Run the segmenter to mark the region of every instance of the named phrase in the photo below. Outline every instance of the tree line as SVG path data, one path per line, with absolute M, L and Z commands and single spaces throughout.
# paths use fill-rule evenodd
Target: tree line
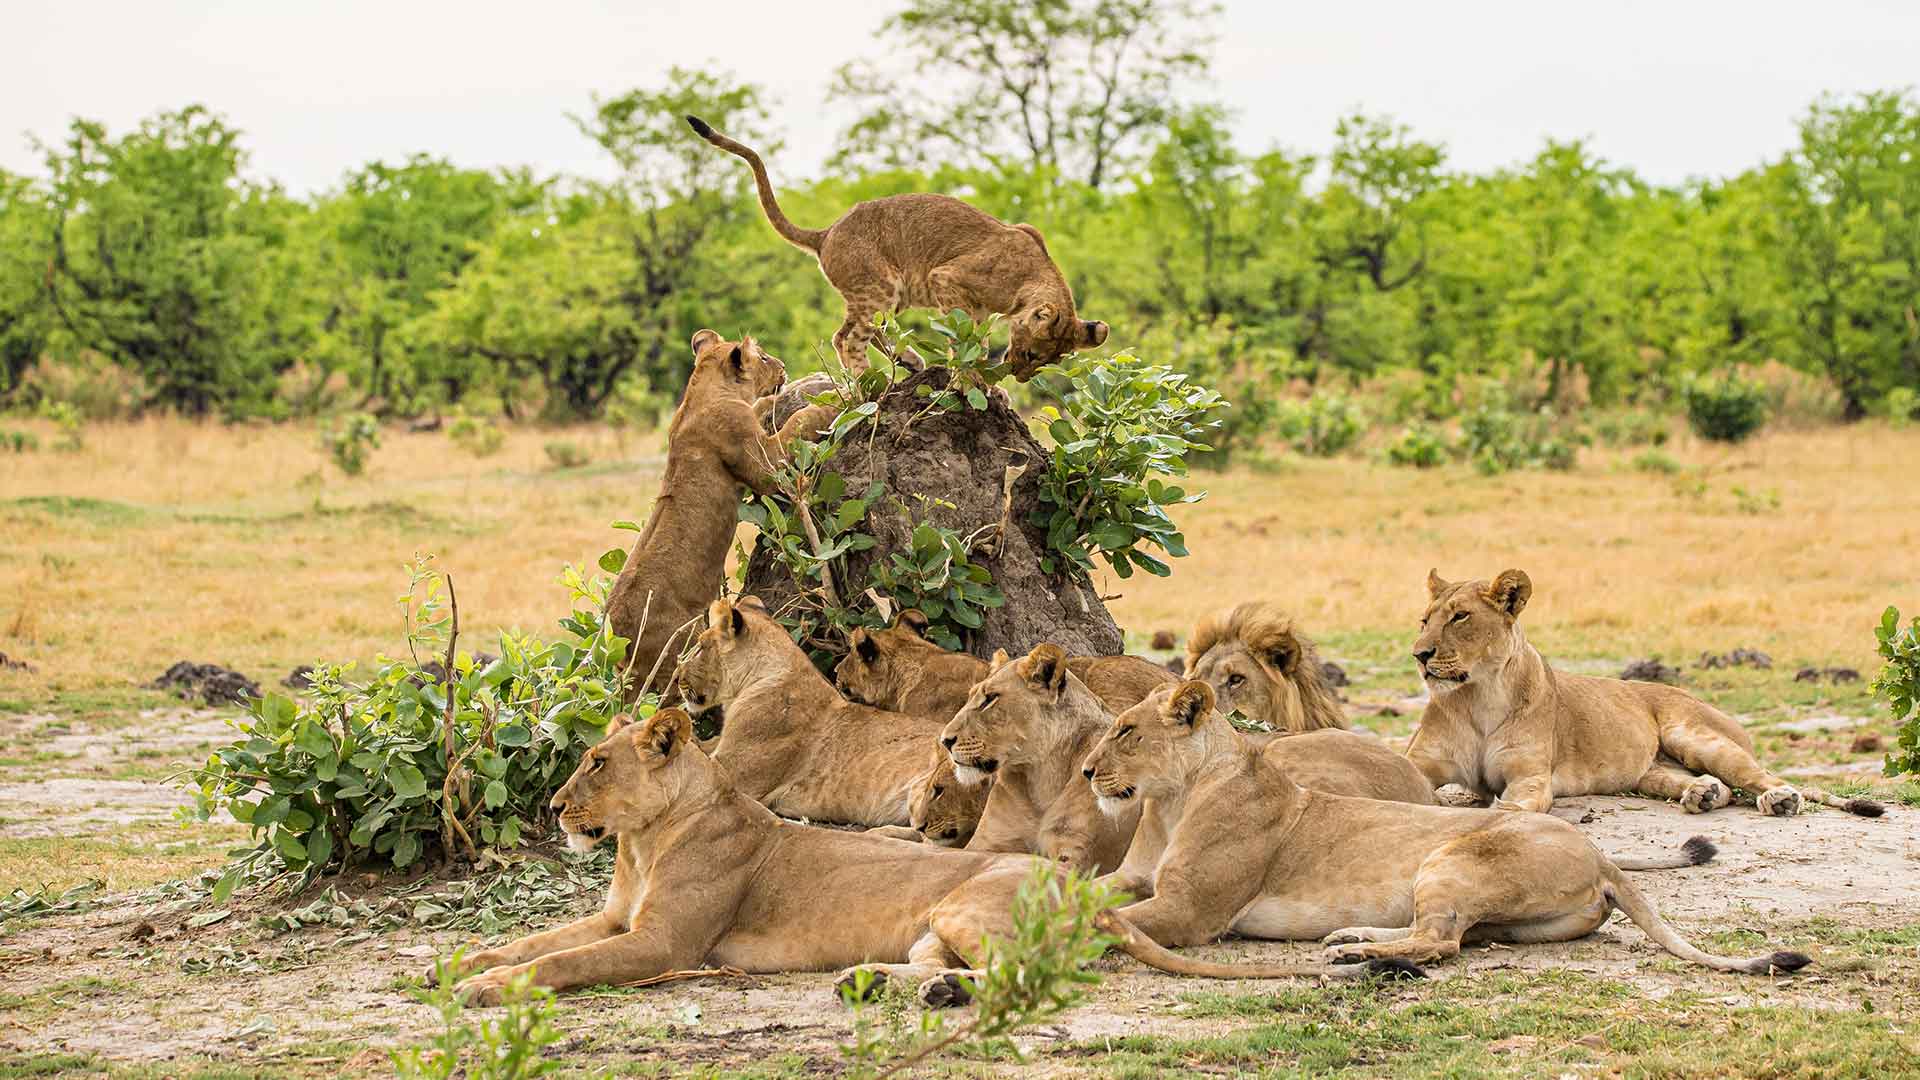
M 1800 117 L 1798 143 L 1780 157 L 1732 177 L 1659 186 L 1580 143 L 1549 141 L 1530 161 L 1480 174 L 1450 168 L 1445 149 L 1381 115 L 1342 118 L 1323 153 L 1238 148 L 1228 111 L 1184 91 L 1206 67 L 1217 9 L 1179 0 L 911 0 L 880 28 L 888 60 L 838 71 L 833 94 L 859 110 L 823 177 L 783 186 L 782 203 L 797 222 L 823 226 L 858 200 L 909 191 L 949 191 L 1003 218 L 1040 226 L 1086 312 L 1115 326 L 1111 347 L 1133 347 L 1251 393 L 1296 379 L 1316 383 L 1406 370 L 1437 392 L 1470 375 L 1537 371 L 1550 396 L 1573 378 L 1595 402 L 1628 404 L 1690 376 L 1773 359 L 1831 382 L 1849 418 L 1913 406 L 1920 368 L 1920 101 L 1904 89 L 1818 100 Z M 466 167 L 426 155 L 355 168 L 333 189 L 300 198 L 249 171 L 243 133 L 202 105 L 160 112 L 125 133 L 77 118 L 57 141 L 40 142 L 41 175 L 0 175 L 0 399 L 23 405 L 59 391 L 48 369 L 117 372 L 141 407 L 226 416 L 285 416 L 353 406 L 405 416 L 454 406 L 563 419 L 658 408 L 685 380 L 688 335 L 702 325 L 753 334 L 802 369 L 831 333 L 840 307 L 808 257 L 779 241 L 761 219 L 740 164 L 687 134 L 679 117 L 695 112 L 780 164 L 777 111 L 759 86 L 708 70 L 673 69 L 657 84 L 594 100 L 572 122 L 613 163 L 613 181 Z

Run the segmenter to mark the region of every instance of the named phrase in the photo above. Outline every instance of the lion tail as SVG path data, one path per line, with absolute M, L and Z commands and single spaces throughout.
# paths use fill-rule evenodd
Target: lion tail
M 1671 854 L 1630 857 L 1606 856 L 1613 865 L 1624 871 L 1637 871 L 1681 868 L 1705 864 L 1713 859 L 1718 853 L 1718 847 L 1706 836 L 1695 836 L 1686 840 L 1678 852 Z
M 695 133 L 713 145 L 744 159 L 752 170 L 761 206 L 770 223 L 778 234 L 793 244 L 818 254 L 822 245 L 826 230 L 800 228 L 787 217 L 779 206 L 762 159 L 754 150 L 718 132 L 702 119 L 688 114 L 684 119 Z
M 1628 879 L 1620 868 L 1603 860 L 1603 875 L 1607 882 L 1605 893 L 1609 901 L 1619 908 L 1654 941 L 1669 952 L 1683 959 L 1725 972 L 1763 975 L 1796 972 L 1812 962 L 1803 952 L 1777 951 L 1760 957 L 1738 958 L 1711 954 L 1697 948 L 1685 940 L 1664 920 L 1650 900 Z
M 1817 788 L 1799 788 L 1803 797 L 1827 806 L 1842 810 L 1862 817 L 1877 818 L 1884 815 L 1885 809 L 1881 803 L 1863 798 L 1838 796 Z
M 1393 978 L 1415 979 L 1426 978 L 1426 973 L 1418 965 L 1402 960 L 1372 960 L 1365 963 L 1337 965 L 1319 964 L 1227 964 L 1202 961 L 1179 955 L 1160 945 L 1135 927 L 1116 911 L 1108 910 L 1096 917 L 1096 927 L 1116 938 L 1118 947 L 1139 962 L 1167 973 L 1194 977 L 1224 979 L 1314 978 L 1356 978 L 1371 975 Z

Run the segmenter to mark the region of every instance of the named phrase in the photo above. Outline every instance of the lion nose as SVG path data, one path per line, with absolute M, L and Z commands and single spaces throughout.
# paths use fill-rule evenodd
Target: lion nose
M 1082 774 L 1086 779 L 1091 780 L 1095 774 L 1095 769 L 1091 766 L 1087 766 L 1082 768 Z
M 563 812 L 567 809 L 568 802 L 560 793 L 556 793 L 550 801 L 550 805 L 551 809 L 557 812 Z
M 957 742 L 957 737 L 953 736 L 943 736 L 940 741 L 944 749 L 951 750 Z
M 1416 649 L 1413 655 L 1418 663 L 1423 666 L 1427 664 L 1435 654 L 1436 650 L 1432 648 L 1425 649 Z

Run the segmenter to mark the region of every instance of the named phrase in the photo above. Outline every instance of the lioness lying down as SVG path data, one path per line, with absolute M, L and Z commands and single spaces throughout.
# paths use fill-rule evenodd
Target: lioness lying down
M 925 638 L 929 622 L 920 610 L 903 610 L 888 628 L 876 631 L 857 627 L 849 637 L 849 651 L 835 668 L 835 686 L 850 700 L 885 709 L 948 721 L 966 703 L 972 687 L 989 673 L 990 663 L 969 654 L 950 651 Z M 1176 680 L 1174 675 L 1159 665 L 1138 656 L 1068 656 L 1067 668 L 1115 713 L 1136 703 L 1155 687 Z
M 725 719 L 711 756 L 730 773 L 735 788 L 785 817 L 870 826 L 908 826 L 914 789 L 937 760 L 940 722 L 849 703 L 839 695 L 756 598 L 746 597 L 737 604 L 721 599 L 710 604 L 708 624 L 678 673 L 683 700 L 694 713 L 722 706 Z
M 1035 861 L 1027 857 L 963 852 L 784 822 L 733 786 L 694 741 L 688 714 L 670 707 L 637 724 L 619 716 L 551 800 L 572 849 L 585 852 L 610 835 L 618 843 L 614 875 L 603 911 L 571 924 L 466 955 L 460 993 L 469 1004 L 499 1004 L 504 986 L 529 968 L 536 984 L 560 991 L 588 985 L 625 984 L 704 966 L 731 966 L 753 973 L 840 970 L 843 986 L 863 967 L 879 981 L 912 982 L 924 1003 L 941 1006 L 966 1000 L 958 975 L 974 977 L 986 935 L 1012 936 L 1012 903 Z M 1300 966 L 1291 975 L 1340 975 L 1341 970 Z
M 1429 572 L 1430 601 L 1413 652 L 1432 696 L 1407 754 L 1435 787 L 1456 783 L 1500 808 L 1547 811 L 1557 796 L 1637 792 L 1678 801 L 1686 812 L 1706 812 L 1729 804 L 1734 786 L 1749 792 L 1761 813 L 1788 816 L 1800 811 L 1803 795 L 1756 761 L 1750 736 L 1738 722 L 1674 686 L 1558 673 L 1529 644 L 1517 622 L 1531 595 L 1530 578 L 1520 570 L 1505 570 L 1491 581 L 1448 582 Z M 1864 816 L 1881 816 L 1880 804 L 1808 788 L 1805 797 Z
M 1214 708 L 1213 690 L 1204 682 L 1190 681 L 1121 715 L 1086 758 L 1083 770 L 1106 812 L 1137 815 L 1144 799 L 1157 821 L 1143 824 L 1113 885 L 1144 898 L 1119 909 L 1107 925 L 1125 938 L 1132 931 L 1164 946 L 1201 945 L 1229 932 L 1269 939 L 1323 939 L 1333 962 L 1386 959 L 1420 963 L 1454 956 L 1465 939 L 1535 942 L 1570 940 L 1590 933 L 1618 907 L 1668 952 L 1718 970 L 1759 974 L 1797 970 L 1811 961 L 1791 951 L 1743 960 L 1707 954 L 1681 939 L 1629 879 L 1570 824 L 1547 815 L 1412 805 L 1323 794 L 1298 787 L 1269 757 L 1248 744 Z M 1248 965 L 1242 975 L 1257 978 L 1263 969 Z

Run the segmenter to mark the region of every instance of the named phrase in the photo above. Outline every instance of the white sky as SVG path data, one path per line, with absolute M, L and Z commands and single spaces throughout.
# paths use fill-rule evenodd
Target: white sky
M 56 140 L 73 114 L 104 120 L 117 132 L 157 109 L 202 101 L 245 130 L 254 171 L 303 192 L 332 186 L 352 166 L 422 150 L 473 166 L 528 164 L 543 172 L 605 173 L 606 166 L 564 116 L 590 108 L 590 97 L 656 83 L 669 65 L 716 66 L 768 87 L 788 146 L 773 167 L 787 178 L 815 174 L 848 116 L 820 104 L 834 67 L 878 48 L 872 32 L 900 0 L 785 0 L 513 3 L 404 0 L 205 0 L 16 0 L 0 10 L 0 169 L 40 171 L 28 134 Z M 1355 106 L 1392 114 L 1422 137 L 1446 143 L 1454 167 L 1481 170 L 1530 158 L 1546 137 L 1589 137 L 1600 154 L 1657 182 L 1738 172 L 1790 146 L 1794 121 L 1819 92 L 1905 87 L 1920 80 L 1920 0 L 1677 0 L 1288 3 L 1228 0 L 1212 83 L 1198 91 L 1231 107 L 1243 149 L 1324 150 L 1336 117 Z

